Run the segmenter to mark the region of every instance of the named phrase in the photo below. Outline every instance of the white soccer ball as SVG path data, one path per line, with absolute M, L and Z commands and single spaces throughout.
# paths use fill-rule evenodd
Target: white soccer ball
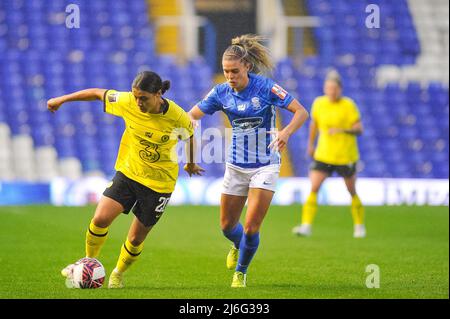
M 94 258 L 82 258 L 75 263 L 72 274 L 71 283 L 74 289 L 75 288 L 85 289 L 90 288 L 99 288 L 103 285 L 105 278 L 105 270 L 101 262 Z

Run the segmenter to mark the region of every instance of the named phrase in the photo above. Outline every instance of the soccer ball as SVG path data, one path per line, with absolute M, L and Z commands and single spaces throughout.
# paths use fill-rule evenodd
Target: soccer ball
M 105 279 L 105 270 L 101 262 L 94 258 L 82 258 L 75 263 L 72 271 L 72 275 L 70 279 L 69 287 L 76 288 L 84 289 L 91 288 L 99 288 L 102 286 Z

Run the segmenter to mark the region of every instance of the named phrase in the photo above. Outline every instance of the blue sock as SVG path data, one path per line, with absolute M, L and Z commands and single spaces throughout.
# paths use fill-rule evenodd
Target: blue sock
M 259 232 L 251 235 L 244 234 L 240 244 L 239 250 L 240 248 L 238 263 L 235 271 L 239 271 L 245 274 L 250 263 L 258 248 L 260 239 Z
M 243 236 L 243 227 L 241 223 L 239 223 L 231 230 L 223 230 L 223 232 L 224 236 L 234 243 L 235 248 L 239 248 L 241 240 Z

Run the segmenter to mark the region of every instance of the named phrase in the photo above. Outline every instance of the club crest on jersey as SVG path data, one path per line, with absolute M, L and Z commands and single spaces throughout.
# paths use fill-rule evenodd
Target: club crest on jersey
M 261 106 L 260 101 L 258 97 L 253 97 L 251 100 L 253 106 L 253 110 L 257 110 L 261 109 Z
M 110 93 L 112 94 L 108 94 L 108 101 L 111 103 L 117 102 L 118 94 L 119 93 Z
M 282 87 L 277 84 L 276 84 L 272 87 L 271 92 L 273 93 L 279 97 L 280 99 L 284 100 L 286 97 L 287 93 Z
M 240 111 L 245 111 L 247 106 L 246 104 L 241 104 L 237 106 L 237 110 Z

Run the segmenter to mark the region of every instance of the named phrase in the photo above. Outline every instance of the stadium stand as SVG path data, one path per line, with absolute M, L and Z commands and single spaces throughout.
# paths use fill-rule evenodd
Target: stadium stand
M 321 26 L 314 29 L 319 55 L 305 57 L 300 65 L 290 58 L 279 62 L 275 77 L 309 109 L 315 97 L 322 94 L 322 85 L 325 75 L 330 68 L 336 69 L 343 76 L 344 94 L 354 99 L 361 111 L 365 134 L 359 138 L 361 157 L 360 175 L 368 177 L 423 178 L 448 178 L 449 101 L 448 96 L 448 19 L 446 28 L 443 19 L 424 18 L 432 25 L 421 31 L 422 22 L 416 20 L 416 15 L 410 13 L 427 7 L 429 12 L 448 12 L 448 3 L 443 1 L 434 9 L 435 2 L 408 1 L 312 0 L 306 0 L 306 6 L 310 15 L 321 18 Z M 293 138 L 290 144 L 296 175 L 305 176 L 308 168 L 306 154 L 307 130 L 300 130 Z M 370 4 L 378 4 L 381 9 L 380 29 L 365 27 L 367 14 L 365 8 Z M 429 49 L 430 45 L 423 34 L 430 30 L 447 30 L 446 47 L 436 47 L 437 39 L 431 38 L 435 49 Z M 432 68 L 420 63 L 436 60 Z M 283 119 L 284 125 L 290 120 L 286 115 Z M 407 76 L 412 75 L 417 72 L 419 77 Z

